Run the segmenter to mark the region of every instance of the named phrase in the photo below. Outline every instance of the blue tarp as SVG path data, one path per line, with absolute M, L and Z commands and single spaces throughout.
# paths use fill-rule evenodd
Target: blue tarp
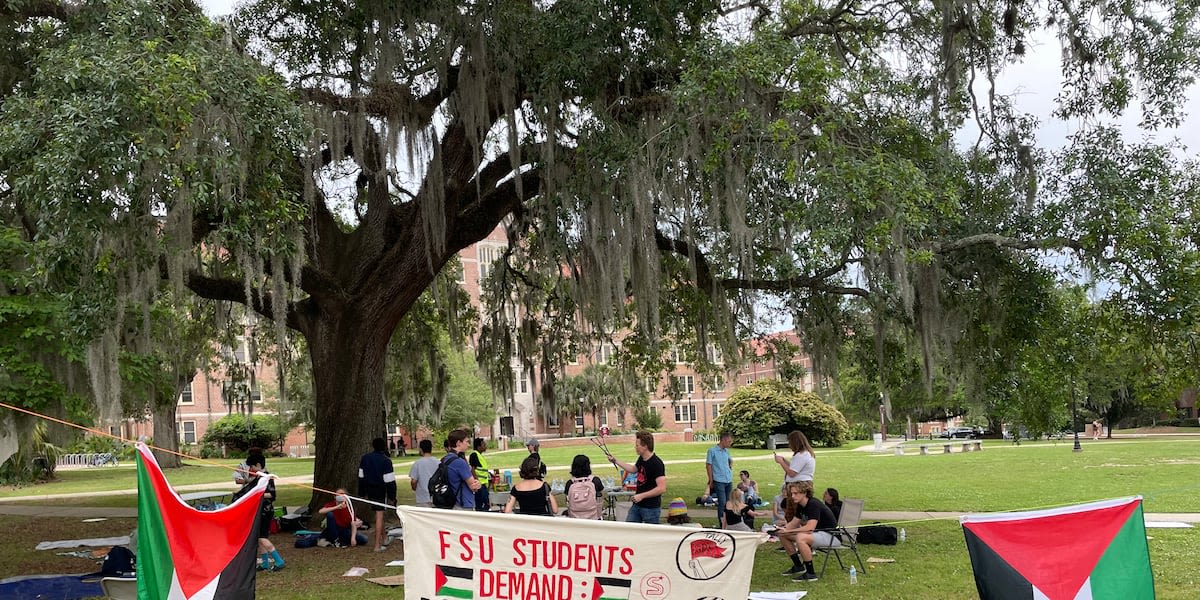
M 37 575 L 16 577 L 0 580 L 0 598 L 7 600 L 75 600 L 99 597 L 104 594 L 96 574 L 77 575 Z

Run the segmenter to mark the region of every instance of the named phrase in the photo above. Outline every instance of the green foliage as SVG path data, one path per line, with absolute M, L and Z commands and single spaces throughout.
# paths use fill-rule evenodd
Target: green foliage
M 636 429 L 642 431 L 657 431 L 662 429 L 663 425 L 662 415 L 656 410 L 650 407 L 634 411 L 634 417 Z
M 816 395 L 784 382 L 773 380 L 760 380 L 737 390 L 725 403 L 720 415 L 714 423 L 715 430 L 732 432 L 736 443 L 764 444 L 768 435 L 799 430 L 804 432 L 812 444 L 834 447 L 844 444 L 849 434 L 849 427 L 843 415 Z
M 11 484 L 25 483 L 39 479 L 50 479 L 54 478 L 57 459 L 65 451 L 50 441 L 50 430 L 46 421 L 17 416 L 16 419 L 29 426 L 31 434 L 29 443 L 20 445 L 17 451 L 0 465 L 0 483 Z
M 229 449 L 243 452 L 254 446 L 265 449 L 280 447 L 288 432 L 288 425 L 279 416 L 262 414 L 246 415 L 233 414 L 225 416 L 210 425 L 201 441 L 203 456 L 205 446 L 215 448 L 221 446 Z

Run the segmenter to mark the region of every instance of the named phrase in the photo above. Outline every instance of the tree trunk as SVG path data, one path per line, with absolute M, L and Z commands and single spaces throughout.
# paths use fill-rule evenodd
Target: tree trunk
M 152 411 L 152 428 L 154 437 L 153 441 L 156 448 L 152 451 L 161 468 L 179 468 L 182 464 L 178 452 L 179 448 L 176 415 L 176 405 L 173 401 L 156 407 Z M 167 451 L 157 449 L 161 448 Z
M 316 413 L 314 487 L 331 491 L 341 486 L 354 493 L 357 487 L 357 469 L 361 455 L 371 450 L 371 440 L 385 433 L 383 398 L 385 355 L 392 328 L 380 327 L 376 318 L 354 310 L 348 310 L 336 315 L 324 314 L 314 321 L 312 335 L 308 336 L 309 353 L 312 363 L 314 401 Z M 328 494 L 315 490 L 309 504 L 315 508 Z

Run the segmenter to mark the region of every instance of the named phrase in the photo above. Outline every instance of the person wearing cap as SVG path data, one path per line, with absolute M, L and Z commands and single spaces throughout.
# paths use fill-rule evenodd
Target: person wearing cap
M 611 463 L 629 473 L 637 475 L 635 492 L 631 499 L 632 503 L 626 521 L 657 524 L 661 522 L 661 497 L 666 491 L 666 483 L 665 466 L 661 459 L 654 454 L 654 439 L 652 433 L 640 430 L 635 437 L 634 446 L 639 458 L 634 464 L 625 463 L 610 455 L 608 457 Z
M 530 438 L 526 440 L 525 445 L 530 455 L 537 457 L 540 463 L 538 480 L 544 480 L 547 473 L 547 467 L 540 457 L 539 451 L 540 443 L 538 439 L 534 438 Z

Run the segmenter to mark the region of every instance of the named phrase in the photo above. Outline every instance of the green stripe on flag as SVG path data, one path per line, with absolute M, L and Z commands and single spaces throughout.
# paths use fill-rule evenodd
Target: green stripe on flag
M 1142 508 L 1140 505 L 1113 538 L 1108 548 L 1101 557 L 1090 576 L 1092 600 L 1153 600 L 1155 596 L 1153 579 L 1145 530 Z
M 158 600 L 167 598 L 174 576 L 175 569 L 170 547 L 157 498 L 147 472 L 144 460 L 139 453 L 137 462 L 138 492 L 138 559 L 137 572 L 139 600 Z
M 439 589 L 436 595 L 440 597 L 444 596 L 449 597 L 467 599 L 473 599 L 473 591 L 469 589 L 461 589 L 444 586 L 440 589 Z

